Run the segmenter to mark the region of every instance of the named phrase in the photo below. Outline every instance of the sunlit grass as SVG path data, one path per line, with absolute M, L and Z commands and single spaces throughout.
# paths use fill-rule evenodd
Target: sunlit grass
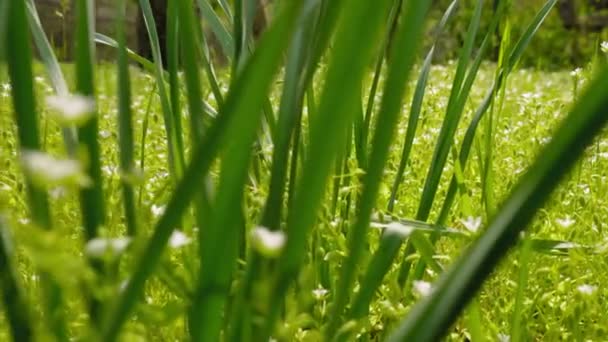
M 553 256 L 534 253 L 528 264 L 529 280 L 525 290 L 521 318 L 527 335 L 546 338 L 603 337 L 606 305 L 603 301 L 606 267 L 601 255 L 573 249 L 568 256 Z M 515 71 L 509 80 L 503 113 L 496 135 L 495 162 L 496 181 L 494 191 L 500 201 L 552 134 L 558 121 L 564 117 L 572 100 L 572 75 L 567 71 L 552 73 L 529 70 Z M 548 205 L 533 222 L 529 234 L 535 238 L 563 240 L 590 246 L 604 243 L 604 222 L 608 216 L 605 194 L 608 190 L 608 145 L 605 133 L 586 153 L 573 172 L 557 190 Z M 157 97 L 150 98 L 155 80 L 136 69 L 132 69 L 132 82 L 139 85 L 133 93 L 134 137 L 140 137 L 149 99 L 151 106 L 145 168 L 141 185 L 143 200 L 139 215 L 142 227 L 150 227 L 156 219 L 171 187 L 160 107 Z M 438 132 L 449 86 L 444 81 L 453 71 L 453 65 L 434 65 L 431 72 L 418 135 L 415 140 L 410 163 L 393 212 L 397 217 L 408 218 L 414 216 L 433 144 Z M 114 66 L 99 66 L 97 84 L 102 160 L 108 215 L 103 235 L 120 237 L 127 231 L 123 220 L 115 112 L 117 107 Z M 22 177 L 14 147 L 16 143 L 7 83 L 0 85 L 0 117 L 3 134 L 1 156 L 5 166 L 0 172 L 0 206 L 12 209 L 8 212 L 22 255 L 36 264 L 50 249 L 37 258 L 32 247 L 41 244 L 21 232 L 28 218 L 22 190 Z M 484 287 L 479 297 L 484 333 L 490 337 L 510 333 L 513 299 L 518 283 L 518 256 L 514 252 Z M 52 211 L 59 231 L 50 238 L 62 247 L 53 260 L 63 264 L 81 251 L 78 206 L 74 191 L 52 188 Z M 169 324 L 168 328 L 154 329 L 150 323 L 160 319 L 176 302 L 177 296 L 157 279 L 148 285 L 144 311 L 150 311 L 148 315 L 139 314 L 128 330 L 137 335 L 140 327 L 165 338 L 183 338 L 185 322 L 179 318 L 161 322 Z M 379 332 L 406 313 L 407 307 L 400 303 L 400 290 L 394 286 L 398 271 L 394 268 L 386 278 L 371 306 L 368 330 Z M 474 153 L 472 161 L 464 172 L 469 199 L 457 201 L 448 225 L 466 233 L 464 222 L 468 217 L 482 217 L 483 213 L 477 157 Z M 329 319 L 322 288 L 323 274 L 315 275 L 305 283 L 310 297 L 293 308 L 294 312 L 308 312 L 318 327 Z M 45 148 L 50 154 L 62 155 L 63 145 L 57 123 L 51 119 L 51 110 L 45 107 L 44 96 L 53 94 L 47 80 L 39 76 L 35 83 L 43 122 L 48 122 Z M 332 232 L 337 226 L 324 214 L 313 234 L 319 237 L 320 253 L 328 258 L 342 258 L 337 252 L 346 244 L 343 236 Z M 390 188 L 400 157 L 400 143 L 406 128 L 406 118 L 402 117 L 376 204 L 381 209 L 390 196 Z M 480 102 L 493 76 L 493 64 L 483 64 L 467 108 L 471 110 Z M 439 263 L 446 265 L 458 255 L 469 239 L 445 239 L 439 241 L 437 253 Z M 246 218 L 250 222 L 255 222 L 267 188 L 267 180 L 247 190 L 247 203 L 255 207 Z M 187 278 L 189 264 L 172 252 L 166 261 Z M 32 274 L 31 261 L 20 266 L 23 285 L 31 284 Z M 78 330 L 86 320 L 74 310 L 69 317 L 72 329 Z M 309 323 L 292 318 L 287 324 L 295 332 Z M 371 229 L 368 252 L 373 251 L 377 243 L 378 230 Z M 457 340 L 466 333 L 463 321 L 450 335 Z M 69 277 L 64 271 L 54 270 L 58 278 Z M 140 140 L 135 138 L 135 155 L 139 154 Z M 438 196 L 444 193 L 446 184 L 441 184 Z M 186 228 L 185 234 L 193 238 L 195 233 Z M 424 279 L 431 280 L 435 277 L 430 272 Z M 463 131 L 459 129 L 456 139 L 461 139 Z M 329 266 L 330 274 L 336 272 L 335 266 Z M 77 293 L 78 289 L 71 285 L 71 292 Z M 77 271 L 86 279 L 86 271 Z M 310 334 L 300 330 L 299 336 Z M 73 300 L 70 305 L 82 306 Z M 467 110 L 465 120 L 472 114 Z M 578 322 L 597 322 L 582 325 Z M 0 320 L 4 328 L 7 321 Z M 309 264 L 313 269 L 320 265 Z

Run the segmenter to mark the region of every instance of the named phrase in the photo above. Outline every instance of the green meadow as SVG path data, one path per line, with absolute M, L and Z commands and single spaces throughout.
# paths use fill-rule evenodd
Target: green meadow
M 254 42 L 246 1 L 219 1 L 214 10 L 206 0 L 169 2 L 167 60 L 161 62 L 156 28 L 148 26 L 154 57 L 150 61 L 125 48 L 124 17 L 116 17 L 117 37 L 95 35 L 85 14 L 93 1 L 76 0 L 75 61 L 58 63 L 28 1 L 0 0 L 0 90 L 0 341 L 452 341 L 603 341 L 608 335 L 608 238 L 608 129 L 608 44 L 598 37 L 594 56 L 583 66 L 550 70 L 518 64 L 558 1 L 550 0 L 530 9 L 537 14 L 527 22 L 515 22 L 509 1 L 497 1 L 489 19 L 482 16 L 491 2 L 471 0 L 470 17 L 456 59 L 432 63 L 438 40 L 462 4 L 455 0 L 433 21 L 430 1 L 307 0 L 277 3 L 268 30 Z M 219 39 L 229 65 L 220 66 L 210 55 L 211 47 L 195 16 L 195 6 Z M 114 61 L 94 62 L 95 45 L 117 50 Z M 141 0 L 143 14 L 152 16 L 147 0 Z M 119 14 L 126 2 L 116 1 Z

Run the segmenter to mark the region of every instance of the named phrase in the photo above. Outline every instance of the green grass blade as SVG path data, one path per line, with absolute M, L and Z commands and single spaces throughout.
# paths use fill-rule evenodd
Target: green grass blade
M 348 301 L 359 262 L 363 254 L 366 242 L 366 233 L 374 207 L 383 176 L 384 167 L 388 158 L 390 145 L 393 139 L 401 112 L 401 106 L 410 72 L 417 56 L 417 43 L 421 41 L 426 14 L 431 2 L 425 1 L 407 1 L 404 6 L 401 19 L 403 24 L 399 25 L 395 40 L 394 53 L 389 60 L 388 73 L 377 121 L 377 125 L 372 142 L 372 149 L 367 170 L 363 178 L 363 192 L 359 201 L 356 221 L 349 232 L 348 241 L 348 256 L 342 268 L 330 321 L 327 331 L 333 333 L 338 328 L 344 307 Z
M 8 19 L 7 24 L 14 36 L 15 41 L 11 44 L 11 49 L 7 49 L 8 70 L 11 82 L 11 87 L 18 137 L 21 150 L 37 150 L 41 148 L 37 114 L 35 103 L 32 68 L 32 55 L 29 43 L 28 29 L 25 15 L 25 3 L 11 2 L 8 7 Z M 30 180 L 26 179 L 28 200 L 33 223 L 42 228 L 47 229 L 51 227 L 48 199 L 45 190 L 37 186 Z
M 493 84 L 477 109 L 465 133 L 461 146 L 459 154 L 459 161 L 462 168 L 465 168 L 478 126 L 481 120 L 493 102 L 496 90 L 501 88 L 506 82 L 508 76 L 529 44 L 532 36 L 543 22 L 550 10 L 557 2 L 553 0 L 549 0 L 541 9 L 527 28 L 524 35 L 520 38 L 509 55 L 508 60 L 504 68 L 498 71 L 496 78 Z M 454 175 L 451 181 L 448 190 L 438 217 L 437 222 L 440 225 L 446 221 L 457 192 L 457 183 Z
M 29 316 L 29 306 L 27 303 L 18 281 L 19 275 L 15 267 L 14 254 L 14 248 L 11 236 L 3 217 L 0 217 L 0 268 L 2 271 L 0 274 L 0 288 L 4 305 L 6 312 L 6 319 L 9 325 L 13 340 L 14 341 L 24 342 L 33 341 L 33 328 Z
M 372 56 L 374 40 L 381 31 L 383 22 L 391 1 L 385 0 L 373 3 L 353 1 L 342 2 L 342 16 L 336 36 L 333 54 L 330 61 L 318 113 L 313 119 L 311 127 L 311 137 L 307 155 L 298 184 L 293 209 L 289 211 L 287 222 L 287 242 L 279 262 L 279 273 L 273 294 L 275 303 L 268 316 L 267 327 L 261 337 L 264 338 L 271 333 L 285 293 L 298 271 L 304 257 L 307 236 L 313 224 L 323 196 L 326 183 L 339 148 L 343 146 L 348 127 L 352 125 L 354 106 L 359 104 L 360 88 L 366 66 Z M 359 25 L 361 18 L 365 18 L 367 25 Z M 334 136 L 331 140 L 325 139 L 329 135 Z M 355 50 L 360 53 L 351 54 Z
M 86 161 L 84 169 L 92 184 L 87 187 L 80 189 L 80 202 L 85 238 L 88 241 L 98 236 L 98 230 L 105 220 L 105 207 L 102 186 L 100 147 L 98 140 L 98 118 L 95 113 L 87 122 L 78 128 L 79 143 L 83 146 L 86 152 Z M 76 41 L 75 54 L 76 94 L 95 98 L 94 71 L 94 46 L 93 35 L 94 3 L 89 0 L 77 0 L 76 5 L 76 16 L 77 20 L 75 37 Z M 99 323 L 103 304 L 91 296 L 90 301 L 90 317 L 95 324 Z M 99 270 L 101 266 L 92 260 L 93 266 Z
M 532 249 L 532 244 L 530 240 L 525 240 L 519 249 L 520 256 L 519 259 L 519 276 L 517 284 L 517 288 L 515 298 L 515 302 L 512 317 L 510 336 L 514 342 L 521 342 L 525 337 L 523 336 L 522 321 L 523 316 L 522 313 L 524 305 L 525 295 L 525 290 L 527 286 L 530 260 L 530 256 Z
M 68 87 L 52 47 L 45 34 L 34 4 L 32 0 L 26 2 L 28 13 L 28 19 L 35 44 L 40 54 L 40 58 L 44 64 L 53 88 L 56 94 L 60 96 L 66 96 L 69 92 Z M 70 156 L 75 156 L 77 149 L 77 142 L 76 131 L 71 127 L 62 127 L 62 131 L 65 147 Z
M 119 44 L 117 67 L 118 84 L 117 88 L 118 110 L 119 146 L 120 156 L 120 168 L 123 176 L 121 180 L 122 184 L 124 206 L 127 230 L 128 235 L 133 236 L 137 234 L 137 228 L 136 211 L 133 184 L 133 178 L 135 177 L 133 128 L 131 108 L 131 92 L 125 30 L 124 24 L 126 15 L 126 2 L 123 0 L 118 3 L 117 8 L 117 28 Z
M 147 29 L 154 62 L 154 75 L 156 80 L 167 137 L 167 146 L 169 153 L 169 168 L 174 180 L 179 179 L 182 175 L 185 163 L 185 158 L 183 154 L 184 148 L 180 144 L 181 139 L 177 137 L 183 134 L 177 130 L 175 115 L 172 113 L 170 101 L 166 91 L 163 66 L 165 62 L 162 60 L 161 51 L 156 25 L 149 0 L 138 0 L 142 11 L 145 24 Z M 159 24 L 165 25 L 164 22 Z
M 403 145 L 401 157 L 395 178 L 391 189 L 391 193 L 387 207 L 389 214 L 393 211 L 397 195 L 410 154 L 417 129 L 423 101 L 426 90 L 426 86 L 435 51 L 435 43 L 427 54 L 420 71 L 413 97 L 408 123 L 406 135 Z M 454 0 L 448 7 L 443 15 L 441 20 L 436 29 L 436 41 L 444 30 L 447 23 L 453 16 L 456 12 L 457 5 L 460 0 Z
M 608 106 L 608 68 L 604 68 L 591 83 L 554 135 L 552 140 L 540 153 L 538 157 L 499 209 L 489 225 L 487 230 L 480 238 L 438 281 L 433 293 L 415 306 L 396 331 L 390 336 L 389 341 L 420 340 L 435 340 L 443 336 L 464 306 L 474 295 L 499 262 L 516 242 L 518 237 L 564 176 L 599 132 L 608 120 L 606 113 Z
M 439 135 L 431 163 L 426 177 L 422 195 L 416 217 L 416 219 L 424 221 L 428 218 L 444 166 L 451 146 L 453 142 L 453 137 L 463 111 L 454 108 L 460 95 L 466 72 L 471 56 L 474 42 L 478 29 L 481 18 L 483 0 L 476 1 L 474 15 L 468 29 L 464 45 L 461 51 L 456 72 L 452 86 L 445 117 Z
M 283 91 L 279 108 L 277 139 L 277 143 L 273 152 L 271 178 L 269 192 L 261 222 L 262 225 L 273 230 L 279 229 L 287 171 L 290 141 L 292 140 L 292 133 L 301 114 L 304 95 L 310 80 L 303 76 L 312 72 L 304 68 L 315 68 L 307 63 L 310 59 L 310 49 L 313 26 L 311 21 L 316 17 L 312 13 L 317 10 L 318 6 L 314 1 L 306 1 L 305 15 L 301 17 L 289 51 L 285 73 Z
M 258 117 L 250 115 L 250 108 L 247 120 L 238 123 L 240 129 L 226 133 L 231 138 L 223 150 L 221 171 L 215 206 L 215 211 L 205 235 L 202 248 L 201 273 L 192 316 L 195 320 L 192 336 L 194 340 L 214 341 L 219 338 L 222 325 L 221 317 L 230 291 L 233 270 L 238 256 L 238 244 L 243 223 L 240 215 L 234 213 L 241 212 L 241 202 L 245 187 L 249 162 L 252 155 L 251 149 L 260 122 Z M 264 58 L 263 62 L 268 66 L 278 65 L 300 12 L 303 2 L 294 2 L 286 5 L 278 15 L 274 27 L 260 40 L 260 50 L 265 49 L 265 56 L 255 52 L 251 62 Z M 273 68 L 260 79 L 251 81 L 266 85 L 265 92 L 273 75 Z M 265 97 L 259 97 L 253 108 L 261 108 Z
M 369 91 L 367 104 L 365 110 L 362 128 L 362 130 L 359 135 L 361 136 L 361 146 L 359 149 L 367 148 L 368 137 L 375 100 L 380 79 L 382 72 L 382 67 L 387 56 L 386 55 L 391 38 L 391 34 L 398 23 L 398 19 L 400 14 L 403 2 L 404 1 L 396 1 L 388 17 L 389 29 L 384 39 L 380 54 L 378 57 L 375 68 L 371 86 Z
M 11 92 L 17 128 L 19 145 L 21 150 L 40 150 L 40 141 L 38 125 L 38 115 L 36 110 L 32 68 L 32 54 L 29 42 L 29 32 L 25 2 L 19 1 L 9 1 L 7 8 L 7 26 L 13 34 L 11 38 L 15 40 L 7 51 L 8 70 L 11 83 Z M 66 341 L 67 337 L 63 313 L 60 306 L 62 295 L 60 289 L 43 274 L 41 278 L 44 295 L 44 308 L 48 318 L 47 324 L 58 341 Z M 37 186 L 27 175 L 25 181 L 30 213 L 33 224 L 43 229 L 51 229 L 51 220 L 48 199 L 45 189 Z
M 260 221 L 261 225 L 272 230 L 279 230 L 282 216 L 289 169 L 289 158 L 290 146 L 293 140 L 292 159 L 291 170 L 295 170 L 297 162 L 298 140 L 293 136 L 299 134 L 304 95 L 310 84 L 310 79 L 306 79 L 306 75 L 311 74 L 315 67 L 309 64 L 311 55 L 312 37 L 314 30 L 314 24 L 319 15 L 319 3 L 313 0 L 304 2 L 303 14 L 298 18 L 296 33 L 295 31 L 287 56 L 283 88 L 278 113 L 278 127 L 275 146 L 273 151 L 269 189 L 262 217 Z M 262 266 L 267 263 L 259 253 L 253 250 L 248 260 L 242 287 L 233 309 L 233 321 L 231 325 L 230 340 L 235 341 L 242 341 L 244 332 L 253 328 L 246 326 L 245 318 L 250 314 L 253 288 L 255 283 L 267 277 L 267 272 L 260 271 Z
M 88 162 L 85 169 L 92 182 L 92 186 L 81 189 L 81 207 L 86 239 L 91 239 L 97 236 L 97 230 L 104 221 L 104 205 L 102 189 L 100 154 L 100 147 L 97 139 L 98 133 L 98 118 L 94 115 L 90 120 L 78 129 L 79 141 L 86 147 Z M 95 97 L 93 73 L 93 63 L 94 57 L 92 24 L 93 12 L 93 3 L 88 0 L 77 0 L 77 8 L 76 51 L 75 65 L 76 69 L 76 92 L 84 96 Z
M 245 132 L 254 129 L 260 117 L 253 114 L 261 112 L 251 109 L 261 108 L 261 102 L 273 78 L 273 71 L 277 69 L 282 50 L 287 43 L 287 37 L 291 23 L 288 16 L 279 16 L 260 43 L 260 48 L 256 51 L 231 89 L 222 110 L 205 135 L 203 141 L 196 145 L 192 160 L 183 177 L 178 183 L 166 207 L 165 211 L 156 224 L 153 235 L 136 261 L 133 273 L 127 285 L 107 316 L 101 334 L 103 341 L 112 341 L 116 339 L 122 326 L 142 293 L 146 279 L 150 276 L 158 262 L 174 228 L 179 222 L 190 202 L 201 188 L 198 186 L 201 176 L 206 174 L 222 146 L 225 146 L 231 135 L 238 136 L 235 132 Z
M 221 20 L 215 12 L 212 7 L 209 0 L 197 0 L 199 10 L 203 19 L 210 27 L 213 33 L 218 40 L 222 48 L 224 55 L 230 60 L 234 55 L 234 41 L 232 36 L 228 29 L 224 25 Z
M 496 28 L 502 15 L 504 6 L 495 12 L 491 22 L 490 27 L 482 42 L 477 55 L 462 81 L 458 86 L 459 90 L 457 95 L 452 90 L 446 114 L 446 118 L 443 123 L 438 140 L 427 176 L 416 218 L 422 221 L 426 221 L 430 213 L 448 156 L 453 147 L 454 137 L 461 118 L 464 112 L 465 105 L 487 49 L 492 35 Z M 411 264 L 407 259 L 402 263 L 401 276 L 401 280 L 407 280 Z M 421 277 L 424 267 L 424 263 L 419 262 L 414 273 L 414 279 Z M 406 250 L 406 255 L 409 255 L 413 250 L 413 245 L 408 243 Z M 453 100 L 452 96 L 457 96 Z
M 145 58 L 139 55 L 131 49 L 127 49 L 128 56 L 135 62 L 139 64 L 147 71 L 151 73 L 154 73 L 156 69 L 156 65 L 152 62 Z M 95 42 L 98 44 L 100 44 L 118 49 L 118 42 L 110 37 L 100 33 L 96 32 L 94 36 Z M 165 77 L 168 77 L 168 74 L 166 72 L 162 72 Z
M 5 53 L 6 49 L 5 47 L 7 27 L 8 27 L 7 23 L 7 19 L 6 19 L 8 11 L 7 9 L 8 5 L 8 0 L 0 0 L 0 61 L 5 61 Z

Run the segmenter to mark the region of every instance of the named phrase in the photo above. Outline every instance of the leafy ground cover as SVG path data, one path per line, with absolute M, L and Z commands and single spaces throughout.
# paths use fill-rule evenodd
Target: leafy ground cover
M 600 340 L 608 334 L 607 265 L 604 261 L 608 243 L 605 232 L 608 215 L 608 137 L 605 132 L 585 153 L 532 223 L 522 244 L 503 261 L 450 333 L 450 341 L 484 336 L 490 340 L 520 335 L 531 340 Z M 450 156 L 444 175 L 457 173 L 460 193 L 446 223 L 454 231 L 440 238 L 433 259 L 437 262 L 426 270 L 423 280 L 412 283 L 414 298 L 405 297 L 399 285 L 399 262 L 392 267 L 373 299 L 368 318 L 360 328 L 361 336 L 380 340 L 406 315 L 415 299 L 426 295 L 441 268 L 450 264 L 482 230 L 493 212 L 550 138 L 584 85 L 586 72 L 517 70 L 510 75 L 501 108 L 494 108 L 493 136 L 486 135 L 491 124 L 484 120 L 474 143 L 470 161 L 462 171 Z M 68 187 L 51 188 L 52 215 L 57 229 L 47 232 L 35 231 L 29 222 L 24 185 L 17 152 L 17 141 L 7 77 L 3 76 L 0 91 L 0 162 L 0 206 L 9 219 L 17 248 L 19 277 L 25 289 L 35 289 L 39 281 L 37 269 L 51 275 L 67 292 L 69 330 L 79 336 L 87 323 L 87 306 L 80 292 L 83 286 L 95 290 L 102 299 L 105 291 L 111 294 L 112 276 L 101 282 L 82 254 L 95 255 L 100 250 L 89 242 L 84 249 L 77 191 Z M 347 253 L 345 231 L 353 219 L 351 201 L 361 189 L 356 157 L 353 153 L 348 162 L 348 172 L 335 175 L 332 182 L 349 178 L 347 185 L 340 187 L 336 207 L 348 214 L 335 215 L 331 189 L 327 191 L 318 222 L 313 228 L 304 268 L 297 281 L 300 292 L 287 296 L 285 317 L 276 337 L 316 340 L 331 316 L 327 290 L 336 286 L 340 266 Z M 170 240 L 170 251 L 164 255 L 159 269 L 146 285 L 145 298 L 126 327 L 124 337 L 151 340 L 181 340 L 187 337 L 184 300 L 195 286 L 197 228 L 192 218 L 186 218 Z M 155 79 L 136 69 L 132 69 L 132 102 L 136 163 L 144 172 L 136 183 L 136 201 L 142 234 L 147 235 L 162 212 L 172 190 L 161 104 L 156 94 Z M 425 178 L 447 105 L 455 64 L 432 66 L 411 156 L 398 192 L 392 215 L 405 219 L 415 217 Z M 107 216 L 99 235 L 114 238 L 126 235 L 119 165 L 115 68 L 109 65 L 96 68 L 96 77 L 103 184 Z M 245 194 L 247 227 L 252 230 L 259 221 L 268 192 L 272 143 L 262 138 L 259 142 L 260 162 L 254 167 L 257 177 L 250 177 Z M 409 106 L 402 107 L 396 140 L 392 146 L 375 207 L 372 226 L 378 227 L 391 220 L 385 210 L 401 156 L 401 147 L 407 127 Z M 43 150 L 60 157 L 64 149 L 59 126 L 52 116 L 44 97 L 54 93 L 47 80 L 41 76 L 35 78 Z M 468 122 L 494 79 L 495 65 L 483 64 L 466 105 L 464 121 Z M 126 253 L 120 240 L 105 240 L 114 242 L 113 252 L 101 252 L 106 274 L 117 274 L 131 263 L 137 240 Z M 378 247 L 380 229 L 371 229 L 363 253 L 363 263 L 367 262 Z M 3 312 L 0 316 L 0 340 L 7 339 L 8 327 Z M 445 196 L 450 177 L 443 176 L 437 197 Z M 216 183 L 220 165 L 214 165 L 210 182 Z M 462 141 L 466 127 L 458 127 L 456 142 Z M 28 294 L 31 303 L 39 303 L 36 290 Z M 72 66 L 65 65 L 66 77 L 72 78 Z M 215 104 L 213 94 L 204 94 L 210 104 Z M 435 207 L 430 216 L 430 223 L 439 214 Z M 279 99 L 271 95 L 271 104 L 277 106 Z M 183 127 L 188 127 L 188 117 L 183 115 Z M 35 74 L 43 75 L 41 67 Z

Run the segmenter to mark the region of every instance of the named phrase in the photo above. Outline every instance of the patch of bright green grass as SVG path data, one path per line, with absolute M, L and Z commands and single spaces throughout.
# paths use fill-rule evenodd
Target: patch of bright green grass
M 608 283 L 608 267 L 604 261 L 608 214 L 608 137 L 605 133 L 588 150 L 533 222 L 527 233 L 532 238 L 561 240 L 595 249 L 576 248 L 563 255 L 551 255 L 532 251 L 528 258 L 522 258 L 520 249 L 515 250 L 485 284 L 476 302 L 479 316 L 471 309 L 453 328 L 448 339 L 458 341 L 471 334 L 474 325 L 491 341 L 511 334 L 514 320 L 519 320 L 525 340 L 602 340 L 608 333 L 608 303 L 604 284 Z M 80 294 L 83 286 L 104 292 L 104 284 L 100 284 L 82 255 L 83 239 L 77 191 L 59 188 L 50 190 L 54 228 L 52 232 L 34 232 L 29 224 L 22 174 L 17 157 L 16 130 L 12 119 L 10 94 L 6 77 L 1 75 L 0 94 L 0 208 L 9 217 L 18 247 L 19 267 L 23 289 L 34 289 L 38 281 L 33 270 L 46 270 L 66 291 L 70 309 L 67 317 L 72 334 L 81 335 L 88 321 L 86 304 Z M 567 113 L 573 100 L 574 83 L 584 81 L 567 71 L 551 73 L 520 69 L 509 77 L 503 108 L 496 113 L 491 192 L 499 204 L 547 141 L 559 122 Z M 321 326 L 329 321 L 325 289 L 336 285 L 339 273 L 338 265 L 345 259 L 347 241 L 341 231 L 349 225 L 332 217 L 329 195 L 313 232 L 314 248 L 308 249 L 307 261 L 298 282 L 305 295 L 287 297 L 287 312 L 278 337 L 292 337 L 296 340 L 314 340 L 319 337 Z M 141 234 L 148 235 L 167 201 L 172 188 L 161 106 L 155 91 L 155 79 L 133 68 L 132 75 L 135 154 L 137 161 L 144 147 L 143 176 L 135 188 Z M 130 340 L 181 340 L 187 337 L 183 298 L 195 289 L 196 247 L 188 245 L 170 249 L 154 277 L 147 283 L 144 304 L 139 305 L 123 336 Z M 445 112 L 455 66 L 449 63 L 432 67 L 417 134 L 393 212 L 396 217 L 411 218 L 415 215 L 434 146 Z M 97 67 L 96 78 L 102 167 L 107 215 L 99 235 L 113 237 L 125 235 L 119 166 L 115 68 L 111 66 Z M 446 225 L 472 236 L 478 219 L 487 223 L 486 210 L 482 204 L 482 166 L 484 135 L 480 129 L 467 167 L 462 172 L 466 196 L 458 196 Z M 370 308 L 369 323 L 363 331 L 372 338 L 382 338 L 409 311 L 397 282 L 398 262 L 384 280 Z M 43 149 L 54 155 L 62 155 L 63 145 L 58 124 L 49 117 L 43 98 L 54 93 L 44 77 L 37 77 L 35 83 L 41 114 L 41 136 Z M 385 208 L 399 162 L 406 129 L 408 108 L 404 107 L 396 141 L 392 147 L 375 208 Z M 260 178 L 246 189 L 248 228 L 258 221 L 266 198 L 270 165 L 261 162 Z M 493 80 L 494 65 L 483 65 L 466 107 L 465 118 L 467 123 Z M 439 240 L 435 260 L 447 267 L 472 239 L 445 237 Z M 191 218 L 187 218 L 178 229 L 194 242 L 197 233 Z M 346 194 L 360 191 L 356 176 L 348 187 L 342 189 L 338 206 L 346 207 Z M 379 230 L 371 230 L 370 246 L 366 247 L 364 262 L 377 247 Z M 7 322 L 0 312 L 0 340 L 7 340 Z M 443 198 L 448 185 L 447 175 L 441 182 L 437 198 Z M 37 311 L 41 309 L 35 290 L 27 294 Z M 261 149 L 270 161 L 271 143 L 264 140 Z M 423 279 L 430 282 L 437 277 L 430 267 Z M 118 267 L 131 264 L 131 254 L 127 253 Z M 450 157 L 445 174 L 452 175 L 453 161 Z M 457 143 L 461 141 L 465 129 L 460 127 L 456 136 Z M 205 100 L 213 104 L 213 93 L 204 93 Z M 522 295 L 519 309 L 515 310 L 517 293 Z M 65 66 L 67 78 L 72 77 L 72 66 Z M 270 98 L 274 106 L 278 105 L 278 98 Z M 189 127 L 184 114 L 182 127 Z M 438 215 L 435 207 L 430 222 Z M 527 282 L 520 281 L 527 273 Z M 356 165 L 354 154 L 350 163 Z

